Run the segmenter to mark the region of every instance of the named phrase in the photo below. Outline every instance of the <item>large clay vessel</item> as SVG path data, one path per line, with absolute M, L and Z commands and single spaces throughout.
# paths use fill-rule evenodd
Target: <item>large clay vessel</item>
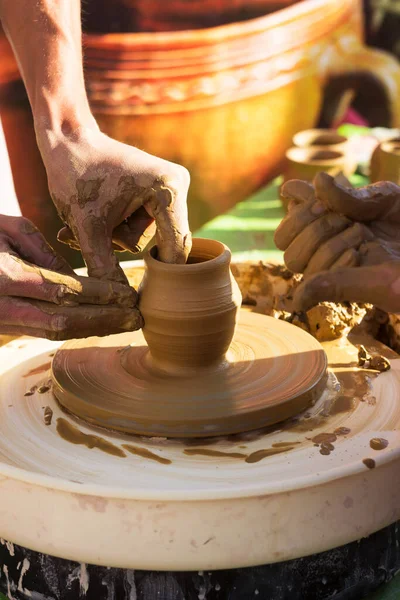
M 300 0 L 150 0 L 87 0 L 85 4 L 85 15 L 84 22 L 86 30 L 101 32 L 140 32 L 173 31 L 213 27 L 234 22 L 239 22 L 271 13 L 296 3 Z
M 231 253 L 225 245 L 213 240 L 195 238 L 190 256 L 186 265 L 174 265 L 163 263 L 157 259 L 157 248 L 155 247 L 145 256 L 146 270 L 140 289 L 140 309 L 145 321 L 143 332 L 154 364 L 165 370 L 171 371 L 192 369 L 197 372 L 199 368 L 210 366 L 222 360 L 232 341 L 241 300 L 240 290 L 230 270 Z
M 167 159 L 186 165 L 191 173 L 189 211 L 192 228 L 196 228 L 213 217 L 225 211 L 258 189 L 280 171 L 285 154 L 295 133 L 316 126 L 323 105 L 324 89 L 335 82 L 333 100 L 343 97 L 343 92 L 357 83 L 358 91 L 365 97 L 372 94 L 381 100 L 371 104 L 385 107 L 385 118 L 379 124 L 394 126 L 400 125 L 400 67 L 395 59 L 379 51 L 367 49 L 363 44 L 362 6 L 360 0 L 303 0 L 276 12 L 250 20 L 200 30 L 151 33 L 89 35 L 85 37 L 85 69 L 90 102 L 101 128 L 109 135 Z M 335 117 L 334 107 L 330 106 L 328 113 Z

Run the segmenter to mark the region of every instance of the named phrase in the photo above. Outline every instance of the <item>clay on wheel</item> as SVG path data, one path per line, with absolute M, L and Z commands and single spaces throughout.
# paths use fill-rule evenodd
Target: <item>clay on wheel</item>
M 299 328 L 279 320 L 242 310 L 234 338 L 224 361 L 189 374 L 173 374 L 160 370 L 152 360 L 142 332 L 120 334 L 115 336 L 69 341 L 57 351 L 52 368 L 54 392 L 62 406 L 70 412 L 95 425 L 125 432 L 151 436 L 180 437 L 197 437 L 229 434 L 253 429 L 276 423 L 300 412 L 315 401 L 325 386 L 327 362 L 325 352 L 317 341 Z

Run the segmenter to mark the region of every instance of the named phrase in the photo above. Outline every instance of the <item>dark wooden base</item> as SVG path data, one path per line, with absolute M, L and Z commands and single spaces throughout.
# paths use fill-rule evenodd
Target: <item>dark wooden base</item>
M 356 600 L 360 600 L 381 585 L 391 580 L 400 567 L 400 523 L 396 523 L 364 539 L 330 551 L 299 559 L 265 566 L 210 572 L 178 572 L 136 571 L 85 565 L 44 555 L 21 547 L 8 544 L 2 540 L 0 547 L 0 590 L 11 600 L 80 600 L 258 600 Z

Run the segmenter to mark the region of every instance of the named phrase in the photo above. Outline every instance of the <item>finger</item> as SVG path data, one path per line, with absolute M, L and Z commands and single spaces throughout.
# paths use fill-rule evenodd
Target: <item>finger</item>
M 184 198 L 179 198 L 180 192 L 175 192 L 172 187 L 168 187 L 164 184 L 158 186 L 151 198 L 144 205 L 149 214 L 153 217 L 156 223 L 156 240 L 158 251 L 158 257 L 162 262 L 180 264 L 185 263 L 190 252 L 191 248 L 191 234 L 189 230 L 186 200 L 186 193 Z
M 344 215 L 351 219 L 366 222 L 381 218 L 391 218 L 400 223 L 400 187 L 393 183 L 389 182 L 381 182 L 356 189 L 350 189 L 341 185 L 332 177 L 326 173 L 321 172 L 316 176 L 314 181 L 317 198 L 328 208 L 331 210 Z
M 80 251 L 80 246 L 69 227 L 64 227 L 59 230 L 57 237 L 58 241 L 67 245 L 71 248 L 77 251 Z M 124 248 L 113 242 L 113 249 L 116 251 L 124 251 Z
M 114 252 L 112 242 L 111 233 L 108 229 L 107 223 L 105 218 L 91 214 L 85 217 L 79 228 L 73 226 L 72 230 L 79 244 L 84 259 L 87 266 L 89 276 L 102 280 L 107 280 L 127 284 L 127 279 L 122 269 L 119 264 Z
M 59 230 L 57 237 L 58 241 L 65 244 L 69 246 L 75 250 L 80 250 L 80 247 L 74 235 L 69 227 L 63 227 L 63 228 Z
M 283 184 L 280 191 L 280 195 L 283 200 L 292 201 L 301 204 L 306 203 L 315 202 L 316 198 L 314 188 L 312 184 L 301 180 L 289 180 Z
M 369 267 L 343 268 L 318 274 L 303 282 L 297 289 L 294 296 L 293 307 L 295 312 L 306 311 L 320 302 L 326 301 L 335 302 L 348 302 L 371 303 L 385 310 L 396 311 L 400 310 L 399 292 L 400 288 L 400 271 L 389 264 Z
M 333 237 L 319 247 L 311 258 L 304 272 L 305 278 L 322 271 L 327 270 L 336 262 L 347 249 L 355 248 L 356 250 L 363 242 L 374 239 L 372 232 L 364 225 L 359 223 L 355 223 L 337 235 Z
M 338 260 L 334 262 L 330 269 L 331 270 L 335 270 L 340 269 L 345 267 L 349 268 L 352 267 L 356 267 L 360 265 L 360 259 L 359 252 L 355 248 L 351 248 L 346 250 Z
M 0 308 L 2 316 L 1 331 L 9 331 L 13 329 L 20 334 L 26 334 L 56 340 L 97 336 L 103 336 L 121 332 L 138 330 L 143 324 L 143 320 L 138 309 L 121 308 L 116 306 L 100 307 L 93 306 L 65 307 L 57 306 L 44 302 L 17 298 L 3 297 L 0 301 Z
M 156 233 L 156 224 L 153 218 L 148 213 L 144 207 L 141 207 L 132 214 L 129 218 L 114 229 L 113 236 L 113 242 L 118 245 L 121 249 L 136 253 L 143 251 L 153 238 Z
M 275 232 L 274 237 L 274 241 L 277 248 L 284 251 L 303 230 L 310 224 L 315 221 L 327 212 L 326 208 L 319 202 L 313 202 L 315 203 L 302 204 L 294 207 L 290 210 L 288 215 L 282 221 Z
M 41 300 L 51 303 L 63 305 L 79 304 L 118 304 L 122 306 L 133 307 L 137 300 L 137 295 L 133 288 L 114 282 L 103 281 L 91 278 L 65 275 L 32 265 L 15 256 L 2 253 L 0 257 L 0 295 L 21 297 Z
M 370 266 L 382 264 L 394 260 L 398 260 L 399 254 L 392 253 L 394 249 L 393 245 L 387 246 L 381 241 L 373 241 L 362 244 L 359 249 L 360 261 L 363 266 Z
M 284 260 L 288 269 L 294 272 L 303 272 L 307 266 L 311 258 L 323 243 L 344 230 L 349 226 L 350 222 L 346 217 L 333 213 L 329 213 L 324 215 L 306 227 L 294 240 L 287 249 L 284 255 Z
M 21 258 L 41 267 L 70 275 L 74 275 L 73 269 L 64 258 L 57 254 L 53 248 L 48 243 L 39 230 L 28 219 L 20 218 L 16 223 L 17 230 L 15 238 L 17 251 Z

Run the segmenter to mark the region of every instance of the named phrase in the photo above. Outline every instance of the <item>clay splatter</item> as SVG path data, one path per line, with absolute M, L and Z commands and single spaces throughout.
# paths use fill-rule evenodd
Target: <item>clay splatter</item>
M 319 450 L 320 454 L 325 455 L 330 455 L 330 454 L 335 448 L 332 443 L 328 442 L 322 442 Z
M 335 429 L 333 433 L 338 436 L 344 435 L 348 435 L 351 431 L 351 429 L 347 427 L 340 427 L 336 429 Z
M 379 451 L 385 449 L 389 444 L 388 440 L 387 440 L 383 438 L 372 438 L 370 441 L 370 447 L 374 450 Z
M 47 362 L 31 370 L 23 376 L 25 378 L 43 373 L 49 370 L 51 366 L 51 362 Z
M 124 444 L 122 447 L 126 450 L 132 454 L 158 462 L 162 464 L 171 464 L 171 460 L 164 458 L 152 452 L 145 448 L 128 444 Z
M 34 386 L 23 395 L 26 397 L 28 397 L 34 395 L 35 391 L 36 393 L 37 387 L 38 386 Z
M 370 458 L 363 459 L 363 464 L 369 469 L 374 469 L 376 465 L 375 460 L 374 460 Z
M 121 457 L 126 457 L 126 454 L 118 447 L 105 439 L 95 435 L 86 434 L 63 418 L 57 418 L 57 432 L 60 436 L 60 437 L 69 442 L 76 445 L 83 445 L 90 449 L 96 448 L 110 455 Z
M 315 443 L 316 444 L 328 443 L 332 443 L 336 441 L 338 436 L 334 433 L 321 433 L 311 438 L 311 441 Z
M 292 445 L 291 447 L 287 447 L 279 449 L 273 448 L 265 449 L 254 452 L 249 455 L 245 460 L 246 463 L 256 463 L 268 457 L 295 449 Z
M 37 391 L 39 394 L 43 394 L 47 392 L 51 389 L 50 385 L 41 385 L 37 390 Z
M 44 410 L 44 421 L 46 426 L 50 426 L 52 422 L 53 414 L 53 413 L 52 409 L 48 406 L 46 406 Z
M 199 455 L 211 457 L 228 458 L 236 458 L 240 459 L 242 458 L 246 458 L 247 455 L 242 453 L 236 452 L 226 452 L 214 450 L 203 448 L 191 448 L 183 450 L 186 455 Z

